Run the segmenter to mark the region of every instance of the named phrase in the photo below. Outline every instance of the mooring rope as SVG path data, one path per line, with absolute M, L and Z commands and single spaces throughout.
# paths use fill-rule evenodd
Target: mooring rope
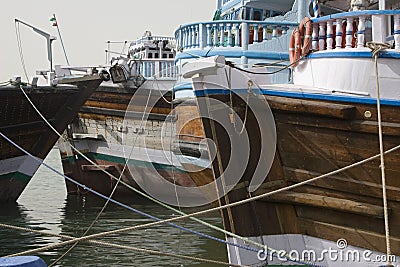
M 39 162 L 49 169 L 71 182 L 100 197 L 107 200 L 107 196 L 105 196 L 100 193 L 93 190 L 65 175 L 60 172 L 34 156 L 14 142 L 0 131 L 0 136 L 2 137 L 12 144 L 22 152 L 33 159 Z M 235 244 L 231 242 L 227 241 L 193 230 L 171 223 L 167 222 L 166 223 L 171 226 L 205 238 L 229 245 L 236 246 L 243 249 L 255 252 L 259 251 L 256 249 L 241 245 Z M 110 199 L 110 203 L 111 202 L 122 207 L 146 217 L 159 222 L 163 221 L 159 218 L 136 209 L 113 199 Z M 95 237 L 105 236 L 110 234 L 114 234 L 122 232 L 131 231 L 136 230 L 136 226 L 120 230 L 116 230 L 90 235 L 75 239 L 75 242 L 88 239 Z M 137 230 L 146 226 L 139 225 Z M 182 218 L 180 217 L 171 218 L 172 222 L 177 218 Z M 187 216 L 186 218 L 191 217 Z M 41 249 L 45 249 L 45 247 Z
M 94 245 L 98 245 L 102 246 L 129 250 L 137 252 L 141 252 L 145 253 L 165 256 L 195 261 L 215 264 L 229 266 L 237 266 L 241 267 L 246 265 L 229 264 L 229 263 L 213 260 L 203 258 L 171 253 L 164 252 L 130 246 L 121 245 L 105 242 L 95 240 L 91 240 L 87 239 L 88 240 L 81 240 L 81 242 L 89 243 Z M 29 228 L 22 227 L 4 224 L 0 223 L 0 227 L 13 230 L 26 232 L 38 234 L 46 236 L 57 237 L 63 239 L 68 239 L 73 242 L 77 238 L 70 236 L 66 235 L 54 234 L 49 232 L 37 230 Z M 8 257 L 17 256 L 21 254 L 17 253 L 12 255 L 6 256 Z M 57 244 L 54 244 L 54 248 L 58 248 Z
M 388 266 L 392 266 L 391 259 L 391 254 L 390 235 L 388 203 L 387 199 L 385 167 L 384 154 L 383 134 L 382 125 L 381 105 L 380 96 L 380 90 L 379 79 L 378 62 L 379 52 L 385 49 L 389 49 L 391 45 L 385 44 L 372 42 L 368 42 L 367 45 L 372 51 L 373 56 L 375 63 L 376 86 L 377 100 L 377 108 L 378 126 L 379 136 L 380 158 L 380 164 L 382 184 L 382 188 L 384 211 L 385 236 L 386 244 L 386 251 L 388 262 L 387 261 Z

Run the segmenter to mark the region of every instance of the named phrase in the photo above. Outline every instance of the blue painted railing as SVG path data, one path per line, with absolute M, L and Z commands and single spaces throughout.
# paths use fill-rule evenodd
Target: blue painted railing
M 238 47 L 247 50 L 249 45 L 251 44 L 263 42 L 287 34 L 289 29 L 296 27 L 299 24 L 292 22 L 276 22 L 258 21 L 236 20 L 221 20 L 219 21 L 201 22 L 188 24 L 181 26 L 175 31 L 175 35 L 177 46 L 182 49 L 207 49 L 215 47 L 229 47 L 227 48 Z

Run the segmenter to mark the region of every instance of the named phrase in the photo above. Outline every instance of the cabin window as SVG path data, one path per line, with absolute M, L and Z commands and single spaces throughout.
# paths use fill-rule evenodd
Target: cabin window
M 159 58 L 159 54 L 157 53 L 155 53 L 155 57 L 153 58 Z
M 153 58 L 153 53 L 149 53 L 148 56 L 148 58 Z
M 173 58 L 173 54 L 169 54 L 169 58 Z
M 167 54 L 162 54 L 162 58 L 167 58 Z

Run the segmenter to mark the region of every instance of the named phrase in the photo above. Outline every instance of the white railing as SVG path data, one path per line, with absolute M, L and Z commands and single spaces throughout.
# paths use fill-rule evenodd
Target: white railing
M 368 41 L 381 42 L 379 43 L 386 42 L 388 36 L 393 37 L 395 49 L 400 49 L 400 10 L 368 10 L 362 11 L 340 13 L 319 18 L 313 19 L 312 48 L 315 51 L 340 49 L 363 48 Z M 387 25 L 394 25 L 389 27 L 389 33 L 387 30 Z
M 207 49 L 213 47 L 240 47 L 245 50 L 247 50 L 250 44 L 263 42 L 287 34 L 288 30 L 298 25 L 297 23 L 287 22 L 246 21 L 240 20 L 221 20 L 219 21 L 203 22 L 184 25 L 175 31 L 175 35 L 177 46 L 182 49 Z
M 137 40 L 131 42 L 131 46 L 138 45 L 145 43 L 157 41 L 166 41 L 171 42 L 175 39 L 173 37 L 157 36 L 145 36 Z
M 144 59 L 142 60 L 137 60 L 133 62 L 133 66 L 136 70 L 136 73 L 142 75 L 148 79 L 154 78 L 159 79 L 176 79 L 176 73 L 175 69 L 174 60 L 168 59 Z

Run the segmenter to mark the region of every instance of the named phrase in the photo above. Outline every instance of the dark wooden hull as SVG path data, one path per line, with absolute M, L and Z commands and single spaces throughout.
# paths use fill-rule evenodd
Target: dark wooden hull
M 283 97 L 255 95 L 250 94 L 253 110 L 248 110 L 246 128 L 250 145 L 250 157 L 246 168 L 237 186 L 219 201 L 221 205 L 231 203 L 310 179 L 330 172 L 378 154 L 379 149 L 376 106 L 367 104 L 311 100 Z M 351 245 L 374 251 L 386 252 L 380 165 L 379 158 L 362 165 L 286 192 L 275 194 L 269 197 L 222 211 L 225 229 L 245 237 L 256 237 L 274 235 L 297 234 L 311 236 L 336 242 L 339 238 L 346 238 Z M 223 117 L 230 118 L 231 106 L 244 121 L 246 110 L 245 96 L 239 97 L 233 93 L 232 99 L 227 95 L 209 95 L 210 98 L 219 100 L 226 104 L 225 108 L 210 106 L 207 97 L 197 97 L 200 113 L 204 116 L 203 123 L 206 135 L 216 143 L 218 156 L 212 163 L 214 176 L 219 178 L 228 165 L 231 154 L 229 132 L 239 134 L 232 124 L 222 125 L 205 118 Z M 272 166 L 263 183 L 255 192 L 249 192 L 248 187 L 259 162 L 263 163 L 260 147 L 262 128 L 254 115 L 267 110 L 264 98 L 268 102 L 273 114 L 276 129 L 277 145 Z M 389 217 L 391 233 L 392 254 L 400 255 L 400 150 L 385 155 L 388 204 L 391 213 Z M 400 108 L 395 106 L 382 106 L 382 113 L 385 151 L 400 144 L 400 118 L 398 114 Z
M 24 96 L 19 87 L 10 87 L 0 89 L 0 100 L 2 104 L 0 107 L 1 124 L 0 128 L 1 132 L 38 159 L 43 160 L 57 141 L 59 137 L 42 119 Z M 42 87 L 23 87 L 26 93 L 36 107 L 58 132 L 63 132 L 66 127 L 74 118 L 85 101 L 101 82 L 100 78 L 79 82 L 74 86 Z M 1 170 L 0 189 L 0 202 L 16 201 L 41 163 L 30 158 L 12 144 L 3 138 L 0 138 L 0 163 L 2 166 Z
M 142 149 L 140 153 L 145 154 L 146 149 L 160 153 L 162 148 L 161 138 L 163 125 L 172 111 L 171 104 L 166 101 L 172 99 L 171 93 L 167 93 L 163 98 L 158 90 L 152 89 L 139 89 L 102 85 L 91 96 L 82 108 L 78 116 L 70 127 L 70 131 L 64 133 L 75 146 L 90 159 L 117 178 L 122 176 L 123 183 L 140 190 L 141 189 L 134 178 L 147 179 L 150 184 L 154 177 L 158 175 L 171 182 L 183 186 L 195 186 L 189 174 L 166 163 L 152 161 L 152 158 L 134 160 L 124 172 L 125 158 L 129 155 L 130 145 L 135 144 L 134 147 Z M 65 143 L 60 150 L 61 154 L 64 173 L 78 182 L 98 192 L 108 196 L 112 191 L 116 181 L 103 172 L 92 166 L 92 164 L 67 147 Z M 120 184 L 115 191 L 115 196 L 126 197 L 134 197 L 138 195 L 124 185 Z M 68 194 L 86 194 L 86 190 L 66 180 Z M 98 139 L 77 137 L 76 134 L 98 136 Z M 129 128 L 125 132 L 120 129 L 126 124 Z M 144 111 L 149 113 L 141 123 Z M 122 135 L 131 141 L 124 143 Z M 129 117 L 129 124 L 123 121 Z M 108 150 L 100 149 L 107 146 Z M 166 152 L 167 157 L 170 152 Z

